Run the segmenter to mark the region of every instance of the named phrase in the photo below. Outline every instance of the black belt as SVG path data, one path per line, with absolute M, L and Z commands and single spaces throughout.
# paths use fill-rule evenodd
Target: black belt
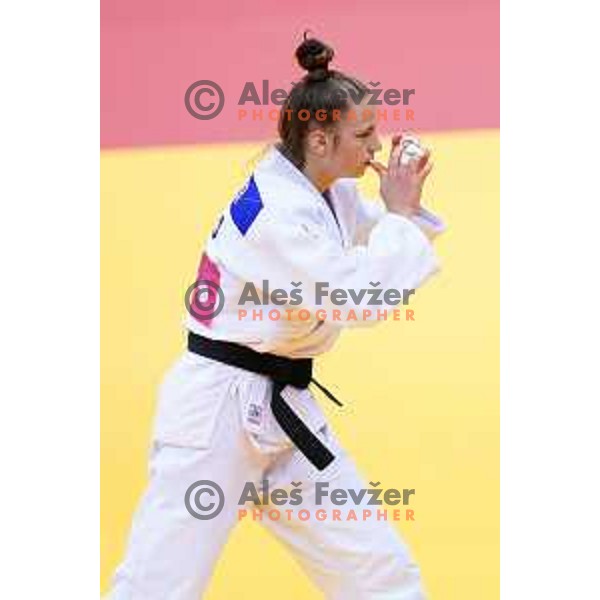
M 312 382 L 335 403 L 342 406 L 333 394 L 312 377 L 313 359 L 292 359 L 267 353 L 260 353 L 240 344 L 206 338 L 190 331 L 188 335 L 188 351 L 216 361 L 269 377 L 273 382 L 273 389 L 271 399 L 271 408 L 276 421 L 297 447 L 317 469 L 323 470 L 336 458 L 331 452 L 305 424 L 284 400 L 281 393 L 286 385 L 304 389 Z

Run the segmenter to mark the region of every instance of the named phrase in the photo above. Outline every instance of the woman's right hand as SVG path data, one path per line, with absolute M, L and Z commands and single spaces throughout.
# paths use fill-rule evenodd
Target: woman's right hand
M 434 166 L 429 160 L 430 156 L 429 150 L 425 150 L 424 155 L 418 159 L 410 160 L 407 165 L 400 163 L 402 133 L 393 137 L 388 167 L 372 160 L 371 165 L 380 177 L 380 193 L 388 211 L 405 216 L 409 218 L 417 214 L 420 208 L 422 189 L 425 181 Z

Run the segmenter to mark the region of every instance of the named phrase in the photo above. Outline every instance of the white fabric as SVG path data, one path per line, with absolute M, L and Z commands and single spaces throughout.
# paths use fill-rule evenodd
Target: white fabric
M 268 405 L 269 392 L 262 377 L 185 353 L 168 374 L 162 387 L 157 430 L 164 430 L 164 419 L 180 422 L 181 428 L 170 427 L 168 438 L 156 434 L 150 465 L 150 482 L 135 516 L 125 559 L 115 574 L 110 600 L 199 600 L 206 589 L 228 536 L 238 521 L 238 502 L 245 483 L 252 480 L 258 486 L 266 478 L 271 488 L 289 488 L 292 482 L 303 481 L 303 504 L 297 508 L 309 510 L 312 516 L 317 509 L 360 510 L 355 506 L 316 505 L 312 491 L 315 481 L 330 481 L 329 488 L 356 489 L 368 487 L 327 426 L 315 404 L 314 415 L 306 420 L 318 431 L 322 440 L 336 455 L 336 460 L 322 472 L 317 471 L 291 444 L 276 423 Z M 308 576 L 328 600 L 421 600 L 425 597 L 421 587 L 419 571 L 391 523 L 377 520 L 340 521 L 311 519 L 307 521 L 263 519 L 262 523 L 288 547 Z M 184 505 L 184 495 L 189 486 L 201 479 L 217 482 L 224 490 L 225 504 L 223 511 L 212 520 L 198 520 L 190 515 Z M 262 433 L 254 432 L 245 410 L 249 400 L 266 406 Z M 195 410 L 203 419 L 192 418 L 190 397 L 195 399 Z M 194 431 L 195 445 L 189 446 L 190 427 Z M 281 598 L 287 597 L 286 590 L 281 589 Z
M 373 227 L 379 220 L 385 216 L 387 211 L 381 202 L 370 201 L 366 201 L 359 199 L 357 210 L 357 221 L 360 225 L 360 229 L 356 232 L 357 241 L 364 244 Z M 446 230 L 446 225 L 439 217 L 425 207 L 421 207 L 419 211 L 410 221 L 417 225 L 430 240 L 434 239 Z
M 326 303 L 317 306 L 314 294 L 315 282 L 327 282 L 330 289 L 369 289 L 372 282 L 379 282 L 380 289 L 415 289 L 437 270 L 438 264 L 430 242 L 418 226 L 403 216 L 386 212 L 373 203 L 361 200 L 354 180 L 338 180 L 329 190 L 337 222 L 322 196 L 306 177 L 274 148 L 256 168 L 254 178 L 264 206 L 246 233 L 242 234 L 234 223 L 229 208 L 224 211 L 222 223 L 215 238 L 210 238 L 206 246 L 206 254 L 219 268 L 225 300 L 224 310 L 209 323 L 201 322 L 189 315 L 186 326 L 201 335 L 245 344 L 260 352 L 268 352 L 291 357 L 313 357 L 330 349 L 344 327 L 369 325 L 376 323 L 377 311 L 373 309 L 371 319 L 345 320 L 350 310 L 369 308 L 367 295 L 359 304 L 349 301 L 341 307 Z M 262 306 L 238 304 L 245 283 L 252 282 L 261 290 L 263 280 L 268 280 L 270 290 L 283 289 L 289 293 L 293 282 L 302 282 L 303 305 L 293 307 L 270 304 Z M 273 322 L 265 317 L 270 309 L 277 309 L 283 312 L 286 308 L 309 309 L 311 318 L 305 321 L 282 319 Z M 263 320 L 239 319 L 239 308 L 263 309 Z M 341 309 L 341 319 L 320 321 L 315 316 L 319 307 L 329 312 Z
M 277 424 L 270 409 L 271 383 L 267 378 L 185 352 L 169 373 L 161 388 L 154 432 L 149 485 L 134 519 L 126 556 L 115 577 L 111 600 L 197 600 L 207 586 L 220 553 L 236 520 L 237 503 L 245 482 L 269 480 L 271 487 L 289 486 L 292 481 L 330 480 L 330 488 L 359 489 L 366 487 L 330 429 L 311 391 L 285 388 L 287 402 L 313 432 L 317 433 L 337 458 L 321 473 L 298 451 Z M 314 186 L 274 149 L 258 166 L 254 174 L 263 207 L 245 232 L 235 225 L 229 208 L 205 250 L 215 266 L 226 300 L 224 310 L 208 324 L 189 317 L 187 327 L 204 336 L 247 344 L 252 348 L 292 357 L 313 357 L 331 348 L 343 325 L 358 325 L 363 322 L 238 320 L 238 299 L 245 281 L 269 280 L 271 288 L 290 289 L 291 282 L 302 281 L 304 308 L 316 309 L 310 293 L 316 280 L 329 282 L 331 288 L 365 288 L 378 281 L 382 288 L 413 289 L 437 269 L 437 262 L 429 239 L 412 221 L 361 201 L 353 181 L 338 181 L 329 191 L 338 222 Z M 267 521 L 263 523 L 288 546 L 309 576 L 328 598 L 336 600 L 419 600 L 423 598 L 418 570 L 390 522 L 380 521 Z M 183 504 L 188 486 L 201 479 L 216 481 L 225 491 L 225 507 L 218 517 L 208 521 L 193 519 Z M 303 493 L 305 509 L 314 509 L 314 499 Z M 340 309 L 347 311 L 358 307 L 349 303 Z

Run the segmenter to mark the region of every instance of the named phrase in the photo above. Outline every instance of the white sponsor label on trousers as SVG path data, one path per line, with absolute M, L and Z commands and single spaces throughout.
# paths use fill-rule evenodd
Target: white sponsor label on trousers
M 244 419 L 247 430 L 254 433 L 263 433 L 265 426 L 266 407 L 264 401 L 260 401 L 255 399 L 250 399 L 246 401 L 244 411 Z

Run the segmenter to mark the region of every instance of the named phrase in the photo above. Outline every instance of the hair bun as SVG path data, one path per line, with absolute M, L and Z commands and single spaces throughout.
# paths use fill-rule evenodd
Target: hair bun
M 334 53 L 333 49 L 321 41 L 314 38 L 305 38 L 297 49 L 295 54 L 299 64 L 304 70 L 308 71 L 309 75 L 318 72 L 327 73 L 329 64 L 334 57 Z

